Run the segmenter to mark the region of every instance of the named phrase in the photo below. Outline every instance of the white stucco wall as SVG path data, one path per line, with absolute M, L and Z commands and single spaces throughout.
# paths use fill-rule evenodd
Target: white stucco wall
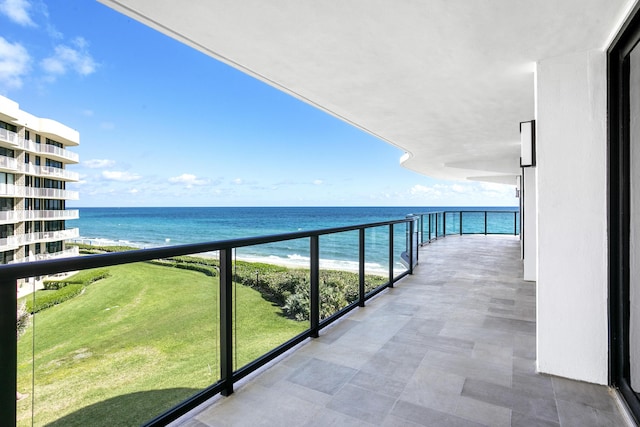
M 605 385 L 608 379 L 606 169 L 606 54 L 595 50 L 542 60 L 537 65 L 537 154 L 538 254 L 537 321 L 538 371 Z
M 536 185 L 536 167 L 530 167 L 523 170 L 524 193 L 523 222 L 523 279 L 527 281 L 537 281 L 537 205 L 536 200 L 537 196 Z

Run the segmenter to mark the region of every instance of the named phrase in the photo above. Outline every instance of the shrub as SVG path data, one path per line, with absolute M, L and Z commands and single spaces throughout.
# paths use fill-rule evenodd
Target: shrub
M 44 280 L 43 285 L 45 290 L 58 290 L 72 284 L 81 284 L 86 286 L 98 280 L 105 278 L 109 276 L 108 270 L 104 269 L 99 269 L 97 270 L 85 270 L 75 274 L 65 279 L 59 280 Z
M 26 311 L 33 314 L 50 307 L 59 304 L 80 294 L 83 290 L 85 286 L 80 283 L 74 283 L 57 290 L 44 290 L 36 292 L 33 299 L 26 299 Z
M 24 331 L 27 327 L 29 323 L 29 319 L 30 313 L 26 308 L 26 304 L 23 302 L 19 307 L 17 311 L 17 336 L 19 337 Z

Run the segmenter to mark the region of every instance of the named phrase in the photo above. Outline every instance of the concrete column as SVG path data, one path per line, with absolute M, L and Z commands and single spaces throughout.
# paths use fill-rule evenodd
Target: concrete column
M 606 53 L 600 50 L 592 50 L 542 60 L 538 63 L 536 80 L 537 126 L 537 227 L 538 240 L 537 309 L 537 369 L 542 372 L 605 385 L 608 381 L 607 250 L 607 189 L 606 185 L 607 105 L 607 84 Z

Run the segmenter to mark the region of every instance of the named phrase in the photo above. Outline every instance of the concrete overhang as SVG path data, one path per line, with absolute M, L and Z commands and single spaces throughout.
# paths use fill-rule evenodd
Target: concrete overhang
M 534 74 L 537 61 L 574 52 L 604 48 L 632 0 L 487 0 L 427 0 L 423 1 L 373 0 L 328 1 L 306 0 L 192 0 L 178 3 L 172 0 L 99 0 L 104 4 L 362 129 L 407 152 L 400 162 L 408 169 L 436 178 L 469 179 L 514 183 L 519 171 L 519 122 L 534 119 Z

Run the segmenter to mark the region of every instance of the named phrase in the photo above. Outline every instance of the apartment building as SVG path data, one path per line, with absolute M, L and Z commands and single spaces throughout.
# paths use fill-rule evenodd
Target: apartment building
M 51 119 L 37 117 L 20 109 L 18 103 L 0 95 L 0 264 L 23 262 L 77 255 L 77 247 L 66 248 L 64 241 L 79 236 L 78 228 L 67 228 L 65 221 L 78 218 L 78 210 L 66 210 L 67 200 L 78 200 L 78 192 L 67 190 L 68 182 L 78 182 L 78 173 L 67 170 L 67 165 L 78 163 L 79 156 L 68 148 L 79 145 L 79 132 Z

